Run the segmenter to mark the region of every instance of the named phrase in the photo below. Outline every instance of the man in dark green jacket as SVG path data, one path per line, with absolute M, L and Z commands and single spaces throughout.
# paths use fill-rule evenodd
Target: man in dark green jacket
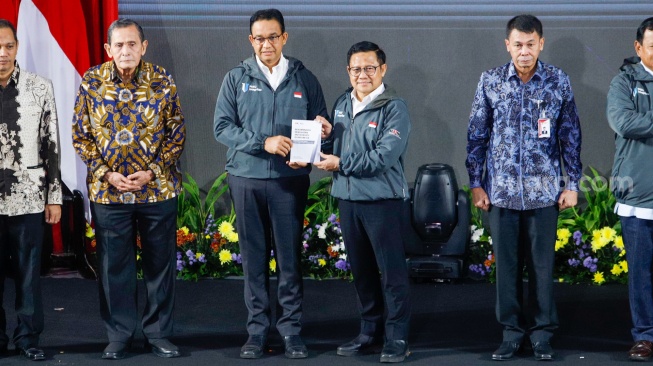
M 409 353 L 407 341 L 410 313 L 409 286 L 402 234 L 403 218 L 396 213 L 401 211 L 403 201 L 408 195 L 407 183 L 404 175 L 404 161 L 411 125 L 406 103 L 382 83 L 387 69 L 384 52 L 376 44 L 369 42 L 359 42 L 351 47 L 347 55 L 348 71 L 352 87 L 336 101 L 333 112 L 333 155 L 322 154 L 324 160 L 314 165 L 318 168 L 333 172 L 334 180 L 331 195 L 339 199 L 340 217 L 344 240 L 358 296 L 358 305 L 361 318 L 360 334 L 353 340 L 338 347 L 337 354 L 343 356 L 352 356 L 368 350 L 385 339 L 380 362 L 402 362 Z M 384 307 L 388 311 L 384 322 Z
M 634 46 L 638 56 L 625 60 L 620 73 L 612 80 L 608 95 L 607 117 L 610 126 L 615 132 L 616 151 L 612 173 L 611 186 L 617 200 L 615 211 L 620 217 L 628 267 L 629 300 L 633 325 L 631 332 L 635 343 L 628 353 L 631 360 L 644 361 L 649 360 L 653 355 L 653 285 L 651 280 L 653 272 L 653 173 L 653 91 L 653 17 L 645 20 L 638 28 Z
M 288 39 L 282 14 L 276 9 L 258 10 L 250 19 L 250 41 L 256 55 L 244 61 L 225 76 L 217 101 L 214 118 L 214 133 L 217 140 L 228 147 L 226 170 L 230 173 L 228 182 L 237 217 L 237 224 L 245 281 L 245 301 L 248 311 L 247 330 L 250 336 L 240 352 L 240 358 L 258 358 L 262 356 L 270 326 L 269 272 L 270 254 L 273 248 L 277 266 L 278 299 L 282 312 L 277 314 L 276 328 L 284 339 L 286 357 L 291 358 L 307 358 L 307 350 L 300 337 L 303 293 L 300 266 L 301 234 L 309 184 L 310 165 L 287 161 L 292 144 L 291 133 L 292 119 L 312 120 L 319 116 L 328 117 L 321 86 L 315 77 L 300 61 L 282 54 L 282 49 Z M 325 123 L 325 132 L 330 132 L 330 125 Z

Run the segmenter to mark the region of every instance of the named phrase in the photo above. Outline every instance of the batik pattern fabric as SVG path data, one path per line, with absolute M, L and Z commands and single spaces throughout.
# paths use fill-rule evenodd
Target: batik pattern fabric
M 131 80 L 124 81 L 120 79 L 114 63 L 111 61 L 91 68 L 85 73 L 76 98 L 73 120 L 73 146 L 87 166 L 88 197 L 91 201 L 102 204 L 133 204 L 163 201 L 177 196 L 181 190 L 182 179 L 179 162 L 185 139 L 185 125 L 176 86 L 172 76 L 161 67 L 142 61 Z M 117 172 L 125 176 L 150 169 L 156 177 L 137 192 L 120 192 L 103 178 L 108 171 Z
M 516 74 L 513 62 L 482 73 L 476 92 L 469 121 L 466 167 L 468 171 L 471 188 L 484 187 L 492 205 L 508 209 L 525 210 L 547 207 L 556 204 L 560 193 L 565 189 L 577 191 L 582 171 L 580 156 L 581 144 L 580 124 L 574 97 L 568 77 L 560 68 L 538 61 L 535 74 L 526 84 Z M 539 118 L 548 118 L 550 122 L 549 137 L 542 138 L 538 133 L 538 122 Z M 562 176 L 560 161 L 564 162 L 567 176 Z
M 0 96 L 0 215 L 15 216 L 43 212 L 46 204 L 62 204 L 62 192 L 57 115 L 52 81 L 21 69 L 16 62 L 14 70 L 6 87 L 1 89 Z

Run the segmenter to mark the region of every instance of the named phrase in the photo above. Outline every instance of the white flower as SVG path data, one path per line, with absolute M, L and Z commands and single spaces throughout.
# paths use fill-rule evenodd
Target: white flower
M 326 230 L 327 226 L 326 222 L 325 224 L 321 225 L 318 231 L 318 237 L 321 239 L 326 239 Z
M 476 230 L 477 226 L 475 225 L 471 225 L 470 230 L 472 232 L 474 232 Z
M 339 249 L 341 249 L 339 244 L 335 244 L 331 246 L 331 250 L 334 252 L 337 252 L 341 250 Z
M 340 255 L 339 258 L 346 261 L 347 259 L 347 255 L 348 254 L 344 253 Z
M 490 236 L 488 240 L 490 245 L 491 243 L 492 245 L 492 239 Z
M 481 228 L 474 231 L 473 230 L 472 236 L 471 238 L 472 242 L 478 242 L 483 234 L 485 229 Z

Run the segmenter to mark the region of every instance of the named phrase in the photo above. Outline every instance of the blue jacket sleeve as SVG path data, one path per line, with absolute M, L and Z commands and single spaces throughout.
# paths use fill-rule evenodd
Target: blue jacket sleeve
M 238 80 L 242 73 L 238 73 L 239 69 L 234 69 L 225 75 L 217 100 L 214 115 L 214 135 L 217 141 L 225 145 L 229 148 L 252 155 L 256 155 L 264 152 L 264 145 L 265 139 L 269 136 L 244 128 L 239 120 L 237 100 Z
M 579 117 L 569 79 L 565 74 L 562 78 L 562 85 L 563 101 L 559 120 L 558 139 L 566 172 L 569 177 L 569 183 L 566 188 L 577 192 L 579 188 L 579 182 L 582 176 L 581 149 L 581 144 L 582 138 Z
M 639 112 L 632 98 L 632 86 L 630 81 L 626 75 L 622 73 L 613 78 L 609 90 L 607 100 L 607 117 L 609 125 L 618 135 L 628 139 L 643 139 L 653 137 L 653 110 L 649 110 L 645 112 Z
M 470 188 L 474 188 L 481 187 L 481 182 L 485 164 L 486 156 L 492 130 L 492 111 L 490 103 L 485 93 L 485 72 L 481 77 L 477 87 L 470 115 L 467 137 L 467 153 L 466 166 L 469 176 Z

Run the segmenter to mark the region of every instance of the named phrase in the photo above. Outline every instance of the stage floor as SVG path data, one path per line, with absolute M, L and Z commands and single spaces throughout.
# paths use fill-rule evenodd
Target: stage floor
M 240 360 L 239 349 L 246 339 L 245 322 L 247 316 L 243 301 L 243 280 L 234 279 L 191 282 L 177 281 L 175 320 L 175 335 L 171 338 L 181 349 L 184 356 L 176 359 L 162 359 L 143 350 L 143 335 L 139 333 L 135 342 L 135 348 L 123 361 L 100 360 L 100 354 L 108 341 L 99 315 L 97 285 L 95 281 L 83 279 L 43 278 L 43 298 L 45 306 L 45 330 L 40 341 L 49 358 L 40 365 L 132 365 L 145 366 L 178 365 L 357 365 L 378 363 L 379 354 L 348 358 L 336 356 L 335 348 L 357 335 L 359 325 L 353 283 L 340 280 L 305 280 L 303 335 L 309 349 L 309 359 L 289 360 L 284 357 L 280 338 L 273 328 L 270 335 L 270 351 L 260 360 Z M 411 284 L 412 308 L 411 334 L 409 342 L 412 353 L 405 363 L 413 365 L 497 365 L 489 356 L 501 341 L 501 330 L 494 318 L 494 285 L 486 283 L 463 281 L 457 284 L 427 283 Z M 555 363 L 561 365 L 632 365 L 625 354 L 631 345 L 629 312 L 626 285 L 595 286 L 556 284 L 555 291 L 561 325 L 552 343 L 558 355 Z M 15 325 L 15 314 L 13 310 L 14 289 L 13 282 L 6 280 L 4 302 L 10 335 Z M 536 363 L 530 351 L 508 362 L 512 365 Z M 0 365 L 26 364 L 20 356 L 0 357 Z M 141 283 L 139 304 L 143 304 L 143 288 Z

